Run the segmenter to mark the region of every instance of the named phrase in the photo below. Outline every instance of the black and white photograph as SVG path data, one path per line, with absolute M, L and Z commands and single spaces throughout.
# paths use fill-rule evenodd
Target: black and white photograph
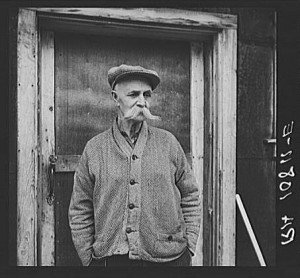
M 300 246 L 299 233 L 299 211 L 300 195 L 297 160 L 299 153 L 299 117 L 294 116 L 299 104 L 291 95 L 299 95 L 299 22 L 290 27 L 296 41 L 288 46 L 281 47 L 290 37 L 285 33 L 283 15 L 292 12 L 279 6 L 227 6 L 186 6 L 163 7 L 121 6 L 117 7 L 69 6 L 13 6 L 8 9 L 9 30 L 8 115 L 9 134 L 8 239 L 9 250 L 8 259 L 9 266 L 83 267 L 100 273 L 104 269 L 118 267 L 142 268 L 149 267 L 252 267 L 299 267 Z M 298 82 L 295 88 L 296 73 Z

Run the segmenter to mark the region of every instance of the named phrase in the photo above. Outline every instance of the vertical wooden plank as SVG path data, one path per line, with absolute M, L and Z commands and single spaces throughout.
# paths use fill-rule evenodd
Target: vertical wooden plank
M 24 9 L 19 9 L 18 26 L 17 64 L 17 142 L 18 153 L 17 156 L 17 264 L 21 266 L 32 265 L 36 265 L 37 261 L 36 242 L 37 223 L 36 214 L 37 157 L 37 119 L 36 115 L 37 97 L 37 76 L 36 47 L 37 43 L 36 20 L 36 12 Z
M 196 250 L 196 255 L 193 259 L 193 265 L 203 265 L 203 174 L 204 144 L 204 70 L 203 47 L 202 43 L 193 42 L 191 45 L 191 76 L 191 86 L 190 90 L 191 96 L 190 100 L 191 102 L 190 110 L 191 116 L 191 143 L 192 163 L 192 167 L 197 181 L 199 186 L 201 208 L 201 212 L 202 216 L 200 226 L 200 235 L 198 239 Z
M 9 266 L 17 266 L 17 205 L 17 108 L 17 48 L 18 8 L 10 9 L 9 16 L 9 94 L 8 92 L 9 100 L 9 169 L 9 201 L 8 199 L 9 207 L 9 245 L 10 251 L 8 255 L 9 257 Z
M 40 75 L 40 141 L 41 149 L 40 170 L 39 197 L 39 222 L 40 226 L 39 241 L 39 265 L 55 265 L 54 248 L 55 244 L 54 221 L 54 205 L 48 205 L 47 198 L 49 194 L 49 178 L 48 174 L 49 164 L 49 156 L 55 153 L 54 109 L 54 36 L 53 32 L 47 31 L 42 31 L 41 33 L 40 46 L 40 59 L 39 63 Z
M 235 233 L 236 229 L 235 218 L 235 203 L 236 179 L 235 175 L 236 171 L 236 30 L 223 30 L 214 37 L 213 56 L 213 86 L 212 90 L 213 134 L 213 165 L 212 169 L 213 189 L 213 253 L 212 264 L 217 265 L 228 266 L 235 265 Z
M 213 69 L 212 78 L 211 102 L 212 116 L 212 147 L 212 194 L 211 198 L 212 208 L 212 253 L 211 264 L 214 266 L 219 265 L 220 249 L 221 251 L 220 240 L 220 209 L 219 204 L 221 201 L 219 197 L 220 193 L 219 173 L 220 165 L 220 156 L 221 152 L 219 144 L 219 135 L 221 123 L 219 121 L 220 117 L 222 119 L 221 115 L 222 111 L 221 112 L 219 102 L 220 80 L 222 77 L 222 71 L 220 67 L 220 61 L 221 53 L 222 49 L 219 44 L 219 33 L 213 37 L 213 60 L 212 71 Z
M 203 257 L 203 266 L 211 266 L 213 261 L 213 218 L 213 175 L 212 171 L 213 163 L 213 126 L 213 98 L 213 48 L 211 42 L 206 42 L 204 46 L 204 75 L 205 79 L 204 84 L 204 149 L 204 156 L 203 191 L 203 223 L 206 223 L 203 227 L 203 254 L 205 254 Z
M 273 31 L 275 39 L 273 49 L 273 60 L 272 58 L 273 64 L 272 63 L 273 69 L 273 84 L 272 82 L 273 88 L 273 93 L 271 94 L 272 98 L 273 106 L 273 132 L 273 138 L 278 139 L 276 138 L 277 130 L 277 31 L 276 27 L 274 27 L 274 31 Z M 275 10 L 274 15 L 274 26 L 278 26 L 277 25 L 277 13 Z M 276 157 L 277 151 L 277 146 L 275 142 L 275 144 L 273 156 Z
M 221 209 L 223 200 L 222 195 L 222 179 L 223 165 L 222 161 L 223 143 L 223 136 L 222 132 L 224 111 L 223 110 L 223 106 L 221 102 L 222 98 L 222 94 L 224 94 L 223 87 L 223 81 L 224 75 L 223 46 L 222 45 L 224 38 L 222 31 L 215 36 L 214 53 L 214 58 L 215 62 L 214 67 L 214 81 L 215 85 L 214 96 L 214 134 L 215 144 L 214 155 L 215 153 L 214 162 L 214 207 L 214 219 L 215 223 L 214 240 L 214 250 L 215 254 L 214 261 L 214 265 L 222 266 L 223 245 L 222 236 L 222 231 L 224 224 L 221 219 L 222 213 Z
M 220 134 L 218 147 L 220 148 L 219 174 L 220 190 L 220 225 L 221 255 L 219 263 L 224 266 L 235 265 L 235 254 L 236 214 L 235 200 L 236 188 L 236 61 L 237 41 L 236 30 L 224 30 L 219 37 L 219 49 L 223 49 L 219 53 L 219 63 L 221 76 L 218 77 L 219 87 L 219 110 L 218 112 L 221 117 L 219 117 L 218 126 L 220 130 Z

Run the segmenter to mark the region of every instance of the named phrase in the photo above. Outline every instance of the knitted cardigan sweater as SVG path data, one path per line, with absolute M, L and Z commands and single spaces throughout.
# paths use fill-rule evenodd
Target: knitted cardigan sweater
M 133 150 L 121 134 L 115 120 L 112 128 L 92 138 L 86 145 L 74 176 L 74 184 L 69 209 L 69 221 L 73 242 L 83 265 L 88 266 L 93 258 L 99 259 L 111 255 L 129 253 L 129 259 L 157 262 L 166 262 L 177 258 L 188 248 L 194 254 L 200 227 L 200 213 L 199 192 L 197 184 L 183 151 L 178 141 L 170 132 L 157 128 L 149 126 L 144 122 Z

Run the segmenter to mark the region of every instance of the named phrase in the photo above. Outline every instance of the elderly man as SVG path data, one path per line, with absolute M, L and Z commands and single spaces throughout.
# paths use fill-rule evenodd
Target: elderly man
M 191 265 L 191 257 L 195 252 L 196 244 L 199 233 L 200 213 L 199 194 L 198 187 L 182 148 L 177 140 L 170 132 L 147 125 L 146 119 L 156 119 L 160 117 L 152 115 L 149 109 L 152 91 L 156 88 L 160 81 L 158 74 L 154 71 L 137 66 L 122 65 L 110 69 L 108 73 L 108 81 L 112 90 L 112 97 L 118 108 L 118 115 L 111 128 L 88 141 L 82 155 L 74 176 L 74 185 L 69 210 L 69 220 L 73 241 L 83 266 L 186 266 Z

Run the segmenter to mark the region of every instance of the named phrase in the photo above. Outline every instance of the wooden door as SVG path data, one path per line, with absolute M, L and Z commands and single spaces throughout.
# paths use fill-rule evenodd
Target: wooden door
M 163 118 L 162 127 L 171 130 L 179 139 L 191 163 L 199 185 L 202 214 L 210 213 L 216 219 L 210 226 L 217 231 L 214 251 L 218 258 L 217 265 L 235 265 L 235 222 L 236 110 L 236 73 L 237 17 L 232 15 L 214 14 L 176 9 L 98 9 L 32 8 L 19 9 L 16 24 L 15 41 L 18 41 L 16 71 L 18 82 L 13 78 L 12 89 L 17 83 L 16 98 L 18 155 L 16 159 L 18 229 L 17 237 L 18 265 L 76 265 L 67 256 L 74 258 L 66 217 L 74 170 L 86 140 L 103 129 L 111 118 L 107 117 L 113 110 L 107 96 L 100 87 L 105 86 L 107 66 L 132 61 L 157 70 L 163 79 L 152 110 L 159 109 Z M 201 229 L 196 251 L 200 266 L 204 261 L 203 254 L 207 255 Z M 91 85 L 98 83 L 97 107 L 92 100 L 96 96 Z M 212 211 L 203 198 L 212 199 L 216 211 Z M 161 40 L 131 39 L 132 36 L 157 38 Z M 120 35 L 124 39 L 108 38 L 102 35 Z M 57 163 L 50 163 L 51 154 L 58 157 Z M 92 123 L 94 113 L 104 115 Z M 82 94 L 70 89 L 75 83 Z M 208 226 L 204 216 L 200 229 Z M 70 32 L 70 34 L 57 34 L 57 30 Z M 78 101 L 80 109 L 71 109 Z M 56 196 L 55 202 L 50 198 L 53 191 Z M 67 54 L 59 53 L 59 46 Z M 59 80 L 66 84 L 65 88 L 59 84 Z M 210 187 L 213 198 L 207 193 Z M 59 72 L 59 64 L 65 67 Z M 72 61 L 72 55 L 78 60 Z M 72 129 L 71 124 L 78 127 Z M 80 150 L 73 153 L 74 148 Z M 87 86 L 77 86 L 81 83 Z M 98 35 L 93 37 L 86 34 Z
M 72 242 L 68 221 L 68 208 L 72 191 L 74 170 L 79 157 L 87 141 L 99 133 L 111 127 L 113 121 L 116 117 L 115 103 L 112 101 L 110 88 L 107 81 L 107 70 L 113 66 L 123 64 L 140 65 L 157 71 L 162 80 L 152 97 L 152 112 L 162 117 L 162 121 L 156 125 L 173 133 L 179 140 L 188 158 L 191 157 L 190 152 L 190 44 L 186 42 L 114 37 L 83 35 L 68 33 L 54 33 L 54 78 L 55 104 L 54 108 L 55 116 L 55 155 L 57 156 L 54 188 L 55 198 L 54 204 L 55 226 L 55 265 L 60 266 L 77 265 L 81 264 Z

